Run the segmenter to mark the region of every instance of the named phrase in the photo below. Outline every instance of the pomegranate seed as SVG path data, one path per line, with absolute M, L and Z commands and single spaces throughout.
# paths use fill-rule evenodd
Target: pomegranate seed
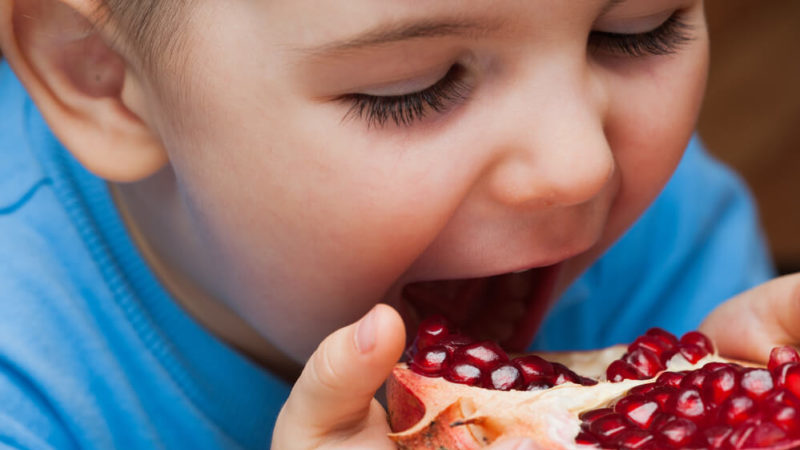
M 682 356 L 688 361 L 692 364 L 695 364 L 701 359 L 709 353 L 698 345 L 690 344 L 685 344 L 680 346 L 679 351 Z
M 634 368 L 641 379 L 651 378 L 657 373 L 665 369 L 664 365 L 657 354 L 645 348 L 638 348 L 625 356 L 624 360 Z
M 710 362 L 703 365 L 702 370 L 706 373 L 712 373 L 719 369 L 726 368 L 731 368 L 735 370 L 737 365 L 732 364 L 728 363 L 718 362 Z
M 744 372 L 739 383 L 743 393 L 757 400 L 767 395 L 774 387 L 772 376 L 768 370 L 764 369 L 747 369 Z
M 731 427 L 723 425 L 717 425 L 704 430 L 703 433 L 710 449 L 721 449 L 733 431 Z
M 518 368 L 525 383 L 528 384 L 535 380 L 539 381 L 546 380 L 551 383 L 555 373 L 552 364 L 539 356 L 531 355 L 516 358 L 511 361 Z
M 707 418 L 705 414 L 706 410 L 706 405 L 699 391 L 695 388 L 687 388 L 683 387 L 673 394 L 668 400 L 664 411 L 691 420 L 696 423 L 703 423 Z
M 552 364 L 555 374 L 553 381 L 553 385 L 559 385 L 564 383 L 569 382 L 580 384 L 581 377 L 571 370 L 564 365 L 559 363 L 554 362 L 550 364 Z
M 792 393 L 795 397 L 800 398 L 800 363 L 789 362 L 778 367 L 775 372 L 776 376 L 775 380 L 777 385 L 785 388 Z
M 707 375 L 704 384 L 704 393 L 709 400 L 714 404 L 719 405 L 733 393 L 737 385 L 737 373 L 732 367 L 723 367 Z
M 710 354 L 714 352 L 714 348 L 712 343 L 708 337 L 701 333 L 696 331 L 690 331 L 683 335 L 680 340 L 680 344 L 683 346 L 690 345 L 694 345 L 699 347 L 704 350 L 706 354 Z
M 784 404 L 777 402 L 770 402 L 763 406 L 764 415 L 766 420 L 777 425 L 786 432 L 792 434 L 796 434 L 800 429 L 800 412 L 795 406 Z
M 439 345 L 446 347 L 452 354 L 457 350 L 470 344 L 473 343 L 473 340 L 465 336 L 457 334 L 451 334 L 444 337 L 439 341 Z
M 439 343 L 442 339 L 450 334 L 451 325 L 447 319 L 441 315 L 435 315 L 426 319 L 421 322 L 417 332 L 417 348 L 421 350 Z
M 482 376 L 481 370 L 475 366 L 465 362 L 458 362 L 446 367 L 443 373 L 444 378 L 452 382 L 462 384 L 470 385 L 472 386 L 480 384 Z
M 694 387 L 701 391 L 703 387 L 708 374 L 700 370 L 696 370 L 686 374 L 681 382 L 680 387 L 682 388 L 689 387 Z
M 507 363 L 499 366 L 492 371 L 487 379 L 488 383 L 485 387 L 496 390 L 506 391 L 514 389 L 519 389 L 522 385 L 523 380 L 517 367 Z
M 685 448 L 695 440 L 697 432 L 697 425 L 688 419 L 680 418 L 675 418 L 660 425 L 656 432 L 665 442 L 676 448 Z
M 674 346 L 669 345 L 662 340 L 652 336 L 643 335 L 637 338 L 633 343 L 629 345 L 627 351 L 629 353 L 639 348 L 646 349 L 656 354 L 662 363 L 666 363 L 668 357 L 672 357 Z
M 488 372 L 508 360 L 507 356 L 503 350 L 496 344 L 488 341 L 483 341 L 464 346 L 458 349 L 454 354 L 454 359 L 462 360 L 484 371 Z
M 589 433 L 584 431 L 582 431 L 576 436 L 575 440 L 577 444 L 591 446 L 597 446 L 599 443 L 598 439 Z
M 755 425 L 748 422 L 734 429 L 728 439 L 728 445 L 732 448 L 736 449 L 740 449 L 745 448 L 746 443 L 750 436 L 755 430 Z
M 644 395 L 648 394 L 654 390 L 658 386 L 654 383 L 646 383 L 648 384 L 643 384 L 632 388 L 628 391 L 628 395 Z
M 655 337 L 664 342 L 666 348 L 674 348 L 678 346 L 679 342 L 676 336 L 658 327 L 648 329 L 645 335 Z
M 638 373 L 630 364 L 622 360 L 614 360 L 608 367 L 606 373 L 607 379 L 612 382 L 619 382 L 628 379 L 638 379 Z
M 647 394 L 647 398 L 656 402 L 663 411 L 666 406 L 667 402 L 672 395 L 678 390 L 670 386 L 658 386 L 651 391 Z
M 538 390 L 548 389 L 554 386 L 553 385 L 550 379 L 541 378 L 543 379 L 534 379 L 530 382 L 525 384 L 525 390 L 531 391 Z
M 757 410 L 756 405 L 750 397 L 740 394 L 735 394 L 722 403 L 718 411 L 718 415 L 720 422 L 736 427 L 752 416 L 756 414 Z
M 768 370 L 773 371 L 780 366 L 786 363 L 793 362 L 795 363 L 800 362 L 800 355 L 796 349 L 790 346 L 784 346 L 780 347 L 776 347 L 771 350 L 768 365 Z
M 589 427 L 592 434 L 599 439 L 602 444 L 607 444 L 613 442 L 613 437 L 628 428 L 628 426 L 625 420 L 621 415 L 614 413 L 596 419 Z
M 598 409 L 592 410 L 579 414 L 579 418 L 584 424 L 589 425 L 598 419 L 614 413 L 614 410 L 611 408 L 602 408 Z
M 616 438 L 615 443 L 619 448 L 628 449 L 642 449 L 648 447 L 654 443 L 654 437 L 649 431 L 633 428 L 622 431 Z
M 776 425 L 769 422 L 762 422 L 755 425 L 755 429 L 745 441 L 745 446 L 748 447 L 762 448 L 771 446 L 786 438 L 786 432 Z
M 685 375 L 680 373 L 674 372 L 664 372 L 658 376 L 655 383 L 660 386 L 665 385 L 672 386 L 670 387 L 678 388 Z
M 409 364 L 409 367 L 415 372 L 430 377 L 436 377 L 440 376 L 448 361 L 449 353 L 445 347 L 441 346 L 432 346 L 417 352 Z
M 639 395 L 630 395 L 618 401 L 614 408 L 615 412 L 620 414 L 630 422 L 645 430 L 651 426 L 656 414 L 659 410 L 659 406 L 657 402 L 647 399 L 643 396 Z

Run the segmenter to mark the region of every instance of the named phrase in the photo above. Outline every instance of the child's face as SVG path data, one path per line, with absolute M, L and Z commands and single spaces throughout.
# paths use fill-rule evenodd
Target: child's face
M 536 267 L 558 265 L 556 295 L 632 224 L 658 193 L 674 169 L 691 134 L 701 100 L 707 68 L 707 39 L 701 1 L 691 0 L 600 0 L 272 1 L 199 2 L 187 26 L 186 60 L 173 60 L 178 70 L 160 77 L 149 98 L 162 119 L 157 126 L 167 146 L 181 194 L 193 215 L 187 233 L 199 232 L 210 254 L 218 255 L 204 266 L 216 270 L 200 284 L 227 302 L 276 345 L 297 359 L 305 357 L 324 335 L 359 316 L 379 300 L 402 307 L 400 290 L 410 283 L 484 277 Z M 446 282 L 417 285 L 417 293 L 449 290 Z M 659 28 L 641 39 L 616 37 L 607 33 L 644 33 Z M 479 311 L 486 298 L 460 299 Z

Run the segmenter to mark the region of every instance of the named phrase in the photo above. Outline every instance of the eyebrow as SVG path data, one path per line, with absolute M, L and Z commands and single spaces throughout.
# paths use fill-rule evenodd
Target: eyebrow
M 363 33 L 334 42 L 315 47 L 301 50 L 314 56 L 319 56 L 342 53 L 411 39 L 453 36 L 478 37 L 487 34 L 501 27 L 501 22 L 485 20 L 478 21 L 460 20 L 448 20 L 440 21 L 424 20 L 407 23 L 397 23 L 386 25 L 381 25 Z

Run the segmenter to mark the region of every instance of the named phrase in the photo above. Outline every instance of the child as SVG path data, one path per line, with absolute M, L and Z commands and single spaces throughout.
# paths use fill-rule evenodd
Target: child
M 709 52 L 701 0 L 372 1 L 242 0 L 4 0 L 0 5 L 0 47 L 6 60 L 0 70 L 0 252 L 0 306 L 0 443 L 19 448 L 260 448 L 272 441 L 276 448 L 389 447 L 385 418 L 373 395 L 401 354 L 405 342 L 403 320 L 411 326 L 424 311 L 460 315 L 461 324 L 519 346 L 528 345 L 537 328 L 536 348 L 594 347 L 624 341 L 653 324 L 678 332 L 694 327 L 720 301 L 768 278 L 771 271 L 755 224 L 751 203 L 740 182 L 705 155 L 696 139 L 689 145 L 705 82 Z M 277 413 L 305 364 L 276 426 Z M 673 180 L 645 214 L 677 167 Z M 644 212 L 641 221 L 612 246 Z

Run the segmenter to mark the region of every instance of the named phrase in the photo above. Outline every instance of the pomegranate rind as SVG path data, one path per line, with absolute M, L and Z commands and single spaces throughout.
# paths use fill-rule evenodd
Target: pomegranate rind
M 387 396 L 390 424 L 393 431 L 389 436 L 400 448 L 409 449 L 429 448 L 440 449 L 475 449 L 485 447 L 501 436 L 509 437 L 522 436 L 533 438 L 541 448 L 556 449 L 584 449 L 595 447 L 576 444 L 574 439 L 580 430 L 579 413 L 607 406 L 636 386 L 652 382 L 654 378 L 584 386 L 566 383 L 547 389 L 532 391 L 499 391 L 452 383 L 440 377 L 428 377 L 415 373 L 402 363 L 396 366 L 387 382 Z M 606 349 L 588 352 L 554 353 L 540 354 L 544 359 L 563 363 L 580 374 L 603 380 L 605 367 L 626 352 L 626 346 L 616 346 Z M 675 371 L 695 369 L 713 361 L 730 362 L 715 355 L 708 355 L 692 365 L 677 353 L 668 363 L 666 370 Z M 773 449 L 793 448 L 782 444 Z

